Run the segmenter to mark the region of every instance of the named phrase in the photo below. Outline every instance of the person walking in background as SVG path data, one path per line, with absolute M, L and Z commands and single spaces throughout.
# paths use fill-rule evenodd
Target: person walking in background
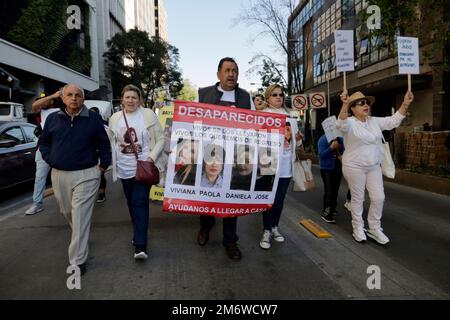
M 217 74 L 219 82 L 211 86 L 199 89 L 199 102 L 204 103 L 227 106 L 254 110 L 253 102 L 249 93 L 239 87 L 237 82 L 239 73 L 238 65 L 234 59 L 227 57 L 220 60 L 218 67 Z M 237 227 L 237 217 L 223 218 L 223 245 L 225 246 L 227 256 L 234 261 L 241 261 L 242 254 L 237 244 L 238 238 L 236 231 Z M 215 223 L 215 217 L 202 215 L 200 218 L 200 229 L 197 236 L 197 241 L 200 246 L 205 246 L 209 239 L 209 234 L 211 229 Z
M 123 110 L 114 114 L 110 119 L 108 131 L 112 147 L 112 161 L 113 181 L 121 180 L 133 226 L 134 260 L 144 260 L 148 258 L 147 244 L 148 240 L 149 214 L 149 194 L 151 185 L 136 181 L 135 177 L 136 173 L 137 163 L 135 154 L 137 153 L 139 160 L 149 161 L 154 163 L 160 172 L 164 170 L 167 159 L 163 154 L 164 142 L 164 134 L 156 114 L 151 110 L 142 107 L 142 95 L 140 89 L 133 85 L 126 85 L 122 91 L 122 102 Z M 136 149 L 125 147 L 127 141 L 133 141 Z
M 282 154 L 279 160 L 279 178 L 274 202 L 271 210 L 263 212 L 263 234 L 260 243 L 261 249 L 269 249 L 271 246 L 271 238 L 280 243 L 285 241 L 284 237 L 280 232 L 278 226 L 284 205 L 284 201 L 293 173 L 293 164 L 295 160 L 295 153 L 296 145 L 301 143 L 302 135 L 298 132 L 293 132 L 291 125 L 286 124 L 285 137 Z M 285 105 L 285 97 L 282 86 L 278 84 L 274 84 L 269 86 L 265 92 L 266 107 L 263 111 L 267 112 L 287 115 L 289 117 L 290 112 Z
M 43 211 L 43 201 L 47 178 L 51 168 L 43 159 L 38 144 L 35 156 L 36 168 L 33 195 L 33 204 L 25 212 L 26 215 L 33 215 L 39 212 Z M 35 116 L 37 126 L 34 134 L 39 138 L 46 121 L 48 115 L 59 110 L 62 106 L 62 102 L 60 98 L 61 94 L 60 90 L 49 96 L 38 98 L 32 105 L 32 111 Z
M 107 184 L 105 176 L 105 171 L 102 171 L 101 174 L 101 180 L 98 192 L 97 202 L 100 203 L 106 201 L 106 188 Z M 90 110 L 100 115 L 101 117 L 99 109 L 96 107 L 91 107 Z M 105 130 L 108 130 L 108 123 L 102 117 L 102 120 L 104 124 Z
M 39 143 L 43 159 L 53 168 L 51 176 L 54 193 L 61 212 L 70 224 L 72 231 L 71 241 L 69 247 L 69 263 L 79 267 L 82 275 L 86 270 L 86 263 L 88 256 L 88 244 L 92 214 L 100 181 L 101 172 L 107 169 L 111 162 L 111 155 L 110 144 L 101 117 L 93 112 L 89 112 L 84 104 L 84 91 L 78 86 L 74 84 L 68 84 L 62 90 L 62 99 L 66 108 L 50 115 L 47 119 L 40 138 Z
M 385 198 L 381 165 L 384 158 L 384 149 L 382 143 L 382 131 L 397 128 L 404 119 L 409 108 L 414 99 L 413 93 L 409 91 L 405 94 L 402 104 L 394 115 L 389 117 L 370 117 L 371 109 L 375 101 L 375 97 L 367 96 L 360 92 L 356 92 L 349 97 L 345 90 L 341 95 L 342 106 L 339 116 L 337 127 L 343 134 L 346 150 L 342 158 L 342 171 L 351 191 L 351 206 L 353 237 L 357 242 L 367 241 L 362 215 L 365 190 L 367 188 L 370 199 L 370 206 L 368 216 L 368 225 L 367 236 L 373 239 L 380 244 L 384 245 L 390 242 L 389 238 L 384 234 L 381 224 L 382 213 Z
M 319 162 L 321 175 L 324 186 L 323 206 L 322 219 L 329 223 L 335 223 L 335 219 L 338 194 L 342 176 L 342 169 L 341 156 L 345 151 L 343 140 L 340 136 L 330 142 L 328 142 L 326 135 L 322 135 L 318 142 Z M 347 201 L 344 206 L 348 206 Z M 347 195 L 349 197 L 349 191 Z

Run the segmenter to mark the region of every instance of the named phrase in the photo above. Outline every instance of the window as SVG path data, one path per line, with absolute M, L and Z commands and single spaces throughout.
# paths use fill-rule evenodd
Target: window
M 38 137 L 34 134 L 35 127 L 25 126 L 21 128 L 23 129 L 27 142 L 27 143 L 36 142 L 38 141 Z
M 366 54 L 368 51 L 368 39 L 365 39 L 361 40 L 361 42 L 360 53 L 358 54 L 362 55 Z
M 25 139 L 20 128 L 21 127 L 13 127 L 6 130 L 2 133 L 0 135 L 0 140 L 12 140 L 16 142 L 18 144 L 23 144 L 25 143 Z

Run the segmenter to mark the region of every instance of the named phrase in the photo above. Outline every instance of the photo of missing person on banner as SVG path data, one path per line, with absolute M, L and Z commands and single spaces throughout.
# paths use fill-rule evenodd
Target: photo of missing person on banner
M 257 176 L 255 186 L 255 191 L 272 191 L 277 167 L 278 159 L 277 150 L 273 148 L 267 148 L 263 147 L 259 149 L 258 158 L 258 163 Z
M 131 143 L 132 140 L 137 150 L 136 149 L 137 154 L 142 152 L 142 145 L 138 142 L 138 138 L 135 130 L 132 126 L 127 130 L 126 128 L 124 134 L 122 135 L 123 139 L 121 139 L 120 147 L 122 148 L 121 152 L 125 154 L 134 154 L 135 152 Z
M 198 158 L 199 141 L 195 140 L 187 139 L 179 139 L 176 150 L 175 170 L 175 174 L 173 182 L 175 184 L 187 185 L 194 186 L 197 168 Z
M 217 188 L 222 188 L 223 182 L 223 175 L 225 160 L 225 151 L 223 147 L 218 145 L 212 144 L 207 144 L 204 150 L 202 173 L 201 182 L 200 187 Z
M 250 147 L 249 145 L 242 145 L 236 144 L 235 147 L 234 162 L 232 170 L 232 174 L 230 188 L 232 190 L 241 190 L 250 191 L 253 174 L 254 147 Z

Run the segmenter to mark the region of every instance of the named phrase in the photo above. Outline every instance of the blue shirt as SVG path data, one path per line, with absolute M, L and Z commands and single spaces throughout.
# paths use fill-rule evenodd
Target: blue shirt
M 335 168 L 336 161 L 339 161 L 337 157 L 338 156 L 336 150 L 332 150 L 330 147 L 331 143 L 328 143 L 327 139 L 325 135 L 324 135 L 318 140 L 319 159 L 320 169 L 325 170 L 334 170 Z M 341 145 L 339 152 L 342 156 L 345 150 L 343 140 L 340 136 L 337 139 L 340 145 Z
M 97 165 L 100 158 L 100 167 L 107 169 L 111 162 L 111 149 L 109 140 L 104 125 L 102 118 L 97 114 L 89 111 L 84 105 L 81 111 L 78 115 L 72 117 L 62 110 L 49 115 L 39 140 L 39 148 L 45 161 L 53 168 L 65 171 L 72 171 L 81 170 L 93 167 Z

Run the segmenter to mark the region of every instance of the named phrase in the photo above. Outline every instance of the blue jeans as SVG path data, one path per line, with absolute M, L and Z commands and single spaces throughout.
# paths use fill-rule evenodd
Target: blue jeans
M 150 186 L 146 184 L 140 183 L 135 181 L 135 177 L 130 179 L 121 179 L 123 188 L 127 201 L 129 211 L 133 225 L 133 242 L 135 246 L 146 246 L 147 242 L 149 221 L 149 196 Z
M 43 160 L 41 153 L 38 148 L 35 155 L 36 169 L 34 186 L 33 197 L 33 203 L 42 207 L 47 177 L 50 170 L 50 166 Z
M 271 210 L 263 212 L 263 220 L 264 230 L 270 230 L 274 227 L 278 226 L 284 204 L 284 200 L 289 186 L 290 184 L 291 178 L 279 178 L 277 189 L 273 205 Z

